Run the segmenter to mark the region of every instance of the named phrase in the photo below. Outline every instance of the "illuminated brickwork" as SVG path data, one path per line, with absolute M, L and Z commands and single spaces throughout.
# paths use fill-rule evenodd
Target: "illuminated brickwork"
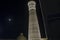
M 47 38 L 41 38 L 41 36 L 39 26 L 37 17 L 36 12 L 36 2 L 32 0 L 33 1 L 29 1 L 28 3 L 29 15 L 29 20 L 28 33 L 28 40 L 47 40 Z

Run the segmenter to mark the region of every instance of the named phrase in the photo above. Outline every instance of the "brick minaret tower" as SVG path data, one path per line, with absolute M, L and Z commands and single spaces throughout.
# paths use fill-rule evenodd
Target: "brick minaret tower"
M 29 20 L 28 33 L 28 40 L 48 40 L 46 39 L 42 39 L 41 36 L 41 35 L 39 27 L 38 21 L 36 13 L 36 2 L 34 0 L 30 0 L 28 3 L 29 16 Z

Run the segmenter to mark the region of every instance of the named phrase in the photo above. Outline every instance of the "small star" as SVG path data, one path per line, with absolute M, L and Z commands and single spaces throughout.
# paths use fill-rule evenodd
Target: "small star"
M 11 21 L 10 17 L 8 20 Z

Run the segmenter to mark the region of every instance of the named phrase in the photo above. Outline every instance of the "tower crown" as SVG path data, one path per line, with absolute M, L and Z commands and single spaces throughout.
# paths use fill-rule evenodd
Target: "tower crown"
M 36 5 L 35 1 L 30 1 L 29 0 L 28 5 L 29 10 L 34 9 L 36 9 L 35 5 L 36 7 Z

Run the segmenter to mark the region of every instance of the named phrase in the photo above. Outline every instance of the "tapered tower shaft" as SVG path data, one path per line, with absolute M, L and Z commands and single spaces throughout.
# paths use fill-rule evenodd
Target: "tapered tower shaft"
M 29 21 L 28 34 L 28 40 L 40 40 L 41 38 L 39 27 L 38 21 L 36 13 L 36 2 L 32 0 L 28 2 L 29 15 Z
M 29 16 L 29 20 L 28 33 L 28 40 L 48 40 L 48 38 L 41 38 L 41 35 L 39 26 L 37 17 L 36 13 L 37 15 L 36 8 L 36 2 L 34 0 L 30 0 L 28 3 Z

